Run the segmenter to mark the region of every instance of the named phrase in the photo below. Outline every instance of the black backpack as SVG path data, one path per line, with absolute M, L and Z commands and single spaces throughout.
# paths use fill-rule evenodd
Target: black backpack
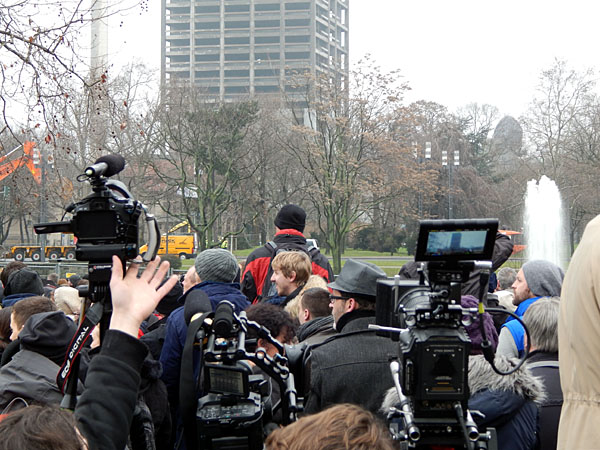
M 269 262 L 269 267 L 263 284 L 262 293 L 259 299 L 259 301 L 270 298 L 277 295 L 277 293 L 275 285 L 271 283 L 271 277 L 273 273 L 272 264 L 273 258 L 278 254 L 287 251 L 300 251 L 306 253 L 311 261 L 312 263 L 315 257 L 320 251 L 313 245 L 309 246 L 291 242 L 285 242 L 278 245 L 275 241 L 270 241 L 264 246 L 270 251 L 271 255 Z

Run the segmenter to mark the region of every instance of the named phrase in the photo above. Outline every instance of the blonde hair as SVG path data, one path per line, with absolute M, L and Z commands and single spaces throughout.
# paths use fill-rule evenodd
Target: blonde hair
M 267 437 L 265 444 L 266 450 L 391 450 L 395 448 L 387 430 L 372 413 L 356 405 L 348 404 L 340 404 L 331 407 L 319 413 L 303 417 L 297 421 L 283 428 L 277 429 Z
M 290 300 L 284 308 L 294 319 L 298 318 L 300 311 L 300 300 L 304 292 L 308 289 L 317 287 L 327 289 L 327 282 L 321 276 L 317 275 L 311 275 L 306 283 L 302 289 L 294 299 Z
M 301 251 L 285 251 L 277 254 L 273 259 L 271 264 L 274 271 L 279 269 L 287 279 L 292 276 L 292 272 L 295 272 L 295 283 L 300 286 L 306 283 L 312 273 L 312 264 L 308 255 Z

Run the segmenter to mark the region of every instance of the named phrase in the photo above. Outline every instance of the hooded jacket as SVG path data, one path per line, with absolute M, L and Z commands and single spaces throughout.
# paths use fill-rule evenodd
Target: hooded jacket
M 330 337 L 337 334 L 337 332 L 333 327 L 333 317 L 329 314 L 328 316 L 315 318 L 301 325 L 298 330 L 297 335 L 299 342 L 304 342 L 308 345 L 315 345 L 323 342 Z
M 60 311 L 34 314 L 27 320 L 19 335 L 21 350 L 5 365 L 0 368 L 0 410 L 4 409 L 11 400 L 17 397 L 23 398 L 29 402 L 34 402 L 42 404 L 59 404 L 62 399 L 62 394 L 56 383 L 56 377 L 63 361 L 69 344 L 76 330 L 75 324 Z
M 483 415 L 475 413 L 473 417 L 482 433 L 486 427 L 495 427 L 497 432 L 499 450 L 530 450 L 535 449 L 539 416 L 538 407 L 546 398 L 542 380 L 533 376 L 527 367 L 523 367 L 510 375 L 502 376 L 496 373 L 482 355 L 469 356 L 469 386 L 471 394 L 468 403 L 471 412 L 477 411 Z M 497 368 L 503 371 L 507 371 L 515 366 L 508 358 L 501 355 L 497 355 L 495 362 Z
M 572 257 L 563 283 L 558 324 L 559 346 L 559 366 L 561 385 L 564 399 L 560 419 L 557 449 L 587 449 L 598 448 L 600 444 L 600 393 L 599 389 L 600 381 L 600 300 L 600 216 L 596 216 L 586 227 L 582 239 Z

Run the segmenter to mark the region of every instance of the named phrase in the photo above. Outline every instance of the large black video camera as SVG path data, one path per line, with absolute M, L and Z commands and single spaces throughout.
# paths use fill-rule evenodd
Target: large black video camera
M 433 220 L 421 222 L 415 261 L 421 263 L 419 280 L 379 280 L 377 290 L 376 317 L 378 333 L 399 342 L 401 359 L 392 363 L 391 367 L 400 403 L 388 416 L 394 437 L 408 448 L 417 448 L 434 444 L 452 445 L 458 448 L 486 448 L 491 435 L 479 433 L 468 409 L 469 390 L 468 383 L 468 361 L 470 350 L 470 341 L 465 329 L 478 314 L 477 308 L 466 309 L 461 306 L 461 284 L 467 281 L 474 269 L 488 275 L 481 278 L 481 284 L 487 286 L 498 222 L 492 219 L 468 220 Z
M 123 262 L 138 256 L 138 220 L 143 210 L 146 218 L 149 242 L 148 251 L 144 257 L 146 262 L 154 258 L 159 247 L 158 236 L 160 235 L 155 217 L 149 213 L 141 202 L 135 200 L 122 182 L 106 179 L 120 172 L 125 167 L 125 160 L 119 155 L 108 155 L 98 159 L 93 165 L 86 168 L 83 174 L 78 176 L 77 181 L 89 180 L 93 193 L 82 200 L 68 206 L 65 212 L 73 215 L 72 220 L 59 222 L 34 224 L 35 233 L 41 234 L 61 232 L 73 233 L 76 238 L 76 260 L 100 263 L 110 263 L 113 255 L 118 255 Z
M 221 449 L 262 449 L 265 433 L 275 414 L 279 415 L 282 426 L 296 421 L 296 393 L 293 376 L 289 371 L 287 359 L 283 354 L 283 346 L 271 336 L 268 330 L 255 322 L 248 320 L 244 312 L 236 314 L 231 303 L 224 299 L 217 307 L 214 313 L 210 312 L 191 320 L 183 353 L 180 382 L 180 410 L 183 422 L 186 447 L 191 450 L 197 448 L 216 450 Z M 246 337 L 251 329 L 257 336 L 275 346 L 277 352 L 272 358 L 264 348 L 256 347 L 256 342 Z M 271 402 L 272 383 L 276 383 L 280 393 L 280 400 L 276 405 Z M 199 374 L 196 379 L 195 368 L 199 363 Z M 253 370 L 250 361 L 261 370 Z

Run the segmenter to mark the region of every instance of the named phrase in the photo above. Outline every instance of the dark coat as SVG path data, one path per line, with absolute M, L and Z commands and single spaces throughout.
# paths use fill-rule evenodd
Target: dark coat
M 316 318 L 302 324 L 297 331 L 297 338 L 300 343 L 305 343 L 312 346 L 323 342 L 332 336 L 337 335 L 337 331 L 333 327 L 333 317 L 330 315 L 328 316 Z
M 546 393 L 546 398 L 541 406 L 540 413 L 539 439 L 538 448 L 541 450 L 551 450 L 556 448 L 559 422 L 563 400 L 558 363 L 558 352 L 554 353 L 535 351 L 528 356 L 527 364 L 530 370 L 533 375 L 542 379 Z
M 75 412 L 80 431 L 87 440 L 90 449 L 115 450 L 122 450 L 126 447 L 131 421 L 138 397 L 138 389 L 140 385 L 140 371 L 148 349 L 136 339 L 124 333 L 112 330 L 108 330 L 103 340 L 100 352 L 91 362 L 86 382 L 87 387 L 79 399 Z
M 367 325 L 375 323 L 374 311 L 355 310 L 342 316 L 337 324 L 339 334 L 330 338 L 319 345 L 313 346 L 306 362 L 309 390 L 305 404 L 305 412 L 309 414 L 318 412 L 331 405 L 345 402 L 360 405 L 374 413 L 378 413 L 385 391 L 393 385 L 389 364 L 390 356 L 398 357 L 399 345 L 384 337 L 377 336 L 374 330 L 369 330 Z
M 163 368 L 162 379 L 165 383 L 169 394 L 169 399 L 172 408 L 178 405 L 178 395 L 179 387 L 180 367 L 182 355 L 187 333 L 187 325 L 184 318 L 184 307 L 182 306 L 173 311 L 167 320 L 166 333 L 164 342 L 160 356 L 160 361 Z M 228 300 L 233 303 L 236 308 L 236 313 L 238 313 L 250 305 L 246 297 L 239 291 L 239 284 L 235 283 L 210 282 L 201 283 L 188 290 L 179 302 L 184 302 L 187 295 L 191 292 L 198 289 L 203 291 L 207 294 L 214 310 L 220 301 L 224 300 Z
M 484 432 L 486 427 L 495 427 L 497 432 L 499 450 L 533 450 L 536 446 L 538 423 L 538 408 L 545 398 L 544 389 L 541 379 L 534 377 L 527 368 L 523 367 L 511 375 L 503 376 L 496 374 L 481 354 L 469 357 L 469 384 L 471 395 L 468 404 L 475 421 L 480 428 L 480 432 Z M 514 366 L 505 357 L 498 355 L 495 362 L 497 367 L 502 371 L 506 371 Z M 472 412 L 479 411 L 484 417 Z
M 248 298 L 252 302 L 263 295 L 263 286 L 266 280 L 270 277 L 272 272 L 270 266 L 271 258 L 274 256 L 271 248 L 265 245 L 254 250 L 247 258 L 244 272 L 242 276 L 241 290 Z M 312 258 L 312 273 L 321 276 L 327 281 L 334 281 L 334 276 L 333 271 L 326 257 L 318 251 Z M 279 246 L 288 242 L 296 245 L 307 246 L 306 239 L 303 234 L 296 230 L 292 229 L 285 229 L 278 232 L 272 241 Z

